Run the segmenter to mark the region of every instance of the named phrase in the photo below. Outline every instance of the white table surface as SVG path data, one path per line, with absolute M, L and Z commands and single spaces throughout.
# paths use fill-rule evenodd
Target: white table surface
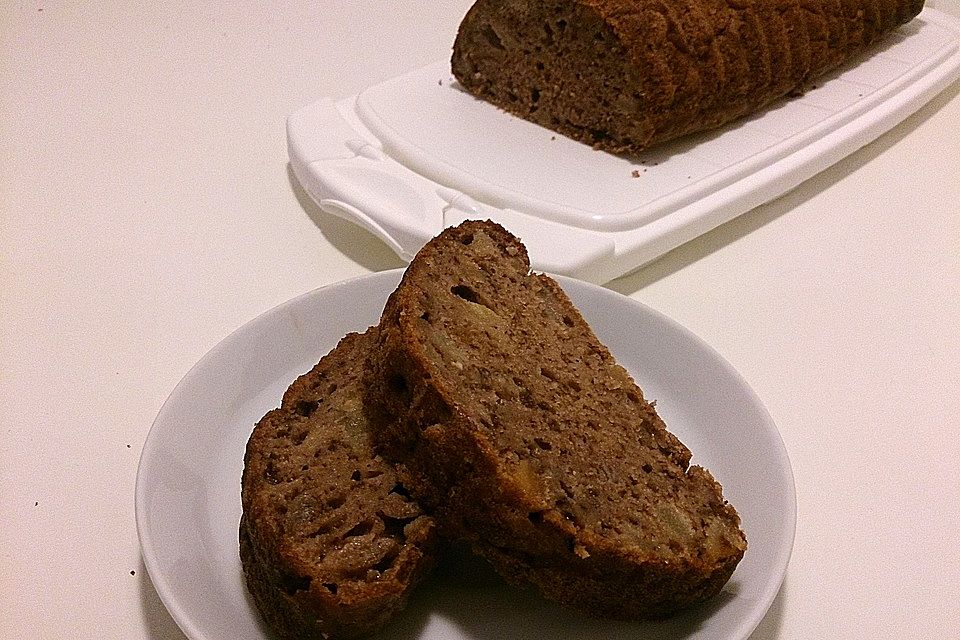
M 384 245 L 356 227 L 325 215 L 301 191 L 287 168 L 284 116 L 324 95 L 340 97 L 447 55 L 456 26 L 470 2 L 289 2 L 266 8 L 255 2 L 38 2 L 7 2 L 0 10 L 0 552 L 0 638 L 143 638 L 175 640 L 183 637 L 161 604 L 142 563 L 134 521 L 134 486 L 139 453 L 160 405 L 193 363 L 231 331 L 282 301 L 330 282 L 402 265 Z M 661 310 L 696 333 L 728 359 L 760 396 L 778 425 L 792 461 L 799 502 L 796 544 L 783 589 L 752 638 L 960 638 L 960 122 L 960 84 L 955 83 L 896 128 L 780 199 L 752 211 L 608 286 Z M 936 7 L 957 14 L 960 2 L 943 0 Z

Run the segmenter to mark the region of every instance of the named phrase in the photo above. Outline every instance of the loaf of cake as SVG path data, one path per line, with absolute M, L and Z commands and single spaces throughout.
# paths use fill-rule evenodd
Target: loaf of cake
M 382 312 L 378 342 L 368 361 L 366 401 L 377 444 L 386 458 L 394 462 L 402 482 L 448 536 L 465 540 L 509 581 L 537 587 L 544 596 L 592 615 L 625 619 L 659 618 L 716 595 L 728 580 L 747 548 L 737 512 L 723 497 L 721 487 L 706 469 L 690 465 L 691 452 L 669 431 L 626 370 L 620 367 L 555 281 L 531 271 L 526 249 L 517 238 L 493 223 L 469 221 L 444 231 L 417 254 Z
M 308 373 L 297 379 L 284 394 L 280 408 L 268 412 L 255 427 L 246 448 L 242 481 L 242 517 L 240 527 L 240 554 L 247 585 L 262 616 L 278 638 L 312 640 L 357 637 L 381 628 L 403 607 L 413 586 L 425 575 L 433 561 L 437 540 L 435 524 L 397 481 L 393 467 L 374 453 L 362 404 L 361 380 L 364 362 L 378 335 L 375 327 L 365 333 L 348 335 Z
M 924 0 L 553 0 L 477 0 L 461 22 L 452 53 L 452 72 L 464 89 L 508 112 L 595 147 L 615 153 L 631 153 L 694 132 L 714 128 L 751 113 L 781 97 L 804 89 L 818 77 L 861 54 L 867 47 L 920 12 Z

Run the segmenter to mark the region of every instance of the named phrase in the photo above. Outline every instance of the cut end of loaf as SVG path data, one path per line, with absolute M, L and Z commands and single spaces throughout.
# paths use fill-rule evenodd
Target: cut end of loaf
M 634 116 L 640 106 L 659 99 L 630 65 L 625 51 L 611 28 L 589 7 L 573 2 L 549 6 L 538 3 L 476 3 L 459 28 L 452 59 L 452 73 L 466 90 L 508 112 L 600 149 L 616 152 L 630 151 L 646 147 L 653 132 L 647 122 Z

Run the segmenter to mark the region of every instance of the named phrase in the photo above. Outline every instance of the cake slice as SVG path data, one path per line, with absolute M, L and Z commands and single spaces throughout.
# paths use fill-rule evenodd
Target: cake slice
M 240 554 L 248 588 L 262 616 L 280 639 L 352 638 L 382 628 L 404 605 L 411 588 L 425 575 L 433 561 L 437 533 L 434 523 L 398 483 L 393 467 L 374 453 L 362 405 L 361 381 L 364 362 L 378 335 L 375 327 L 362 334 L 349 334 L 308 373 L 298 378 L 285 393 L 280 407 L 267 413 L 255 427 L 247 445 L 242 480 L 242 518 L 240 526 Z
M 368 362 L 367 403 L 384 456 L 395 462 L 403 482 L 448 535 L 466 540 L 510 581 L 535 585 L 545 596 L 593 615 L 629 619 L 658 618 L 715 595 L 732 574 L 747 546 L 736 511 L 723 498 L 721 487 L 706 470 L 689 464 L 691 453 L 666 427 L 636 384 L 599 340 L 554 279 L 530 272 L 526 250 L 519 240 L 494 223 L 469 221 L 441 233 L 418 253 L 383 311 L 378 342 Z
M 814 80 L 866 51 L 873 43 L 920 12 L 924 0 L 672 0 L 477 0 L 463 18 L 453 47 L 451 71 L 464 89 L 508 112 L 595 147 L 616 153 L 637 151 L 684 135 L 717 127 L 754 112 L 777 99 L 802 90 Z

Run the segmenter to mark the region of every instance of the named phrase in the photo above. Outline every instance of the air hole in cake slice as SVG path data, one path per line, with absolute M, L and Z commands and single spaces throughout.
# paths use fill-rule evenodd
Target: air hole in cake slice
M 357 524 L 348 531 L 345 535 L 346 538 L 355 537 L 361 537 L 366 535 L 373 531 L 374 527 L 374 523 L 370 520 L 366 520 Z
M 451 292 L 456 296 L 473 303 L 480 303 L 476 292 L 470 287 L 462 284 L 460 285 L 456 285 L 451 288 Z
M 319 405 L 318 401 L 312 400 L 305 401 L 301 401 L 296 404 L 296 411 L 300 416 L 308 417 L 316 411 Z
M 488 24 L 483 26 L 482 32 L 487 42 L 496 49 L 504 50 L 504 46 L 501 39 L 494 28 Z
M 299 592 L 308 591 L 312 581 L 310 577 L 293 575 L 283 575 L 282 580 L 281 589 L 289 595 L 293 595 Z

